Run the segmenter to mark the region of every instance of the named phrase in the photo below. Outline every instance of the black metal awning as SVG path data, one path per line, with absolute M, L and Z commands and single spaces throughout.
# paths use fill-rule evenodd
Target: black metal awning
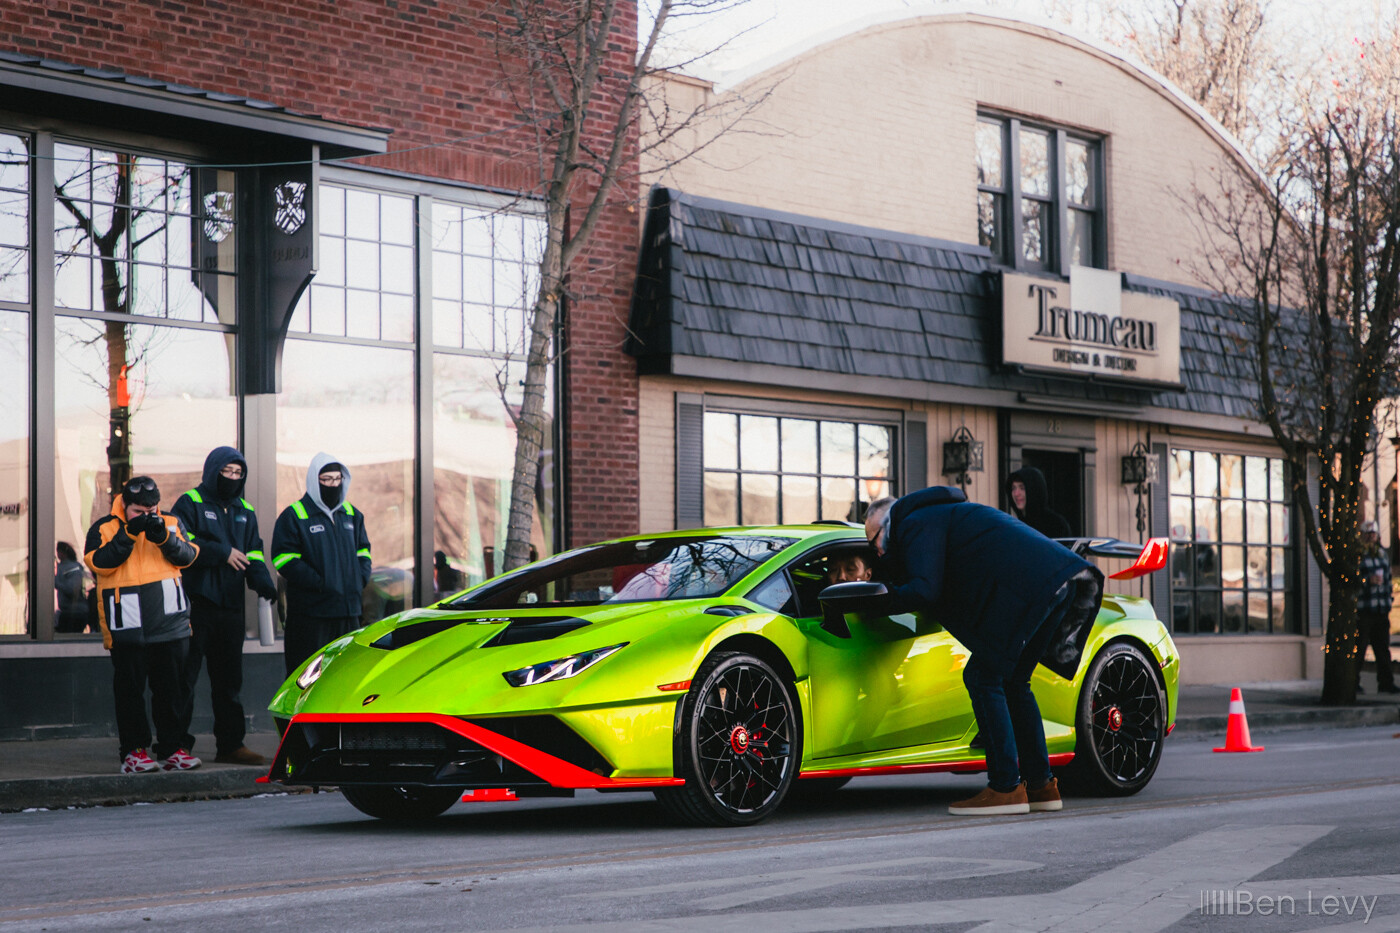
M 385 152 L 390 131 L 338 123 L 295 112 L 268 102 L 132 75 L 113 70 L 91 68 L 13 52 L 0 52 L 0 108 L 15 113 L 62 117 L 65 122 L 180 139 L 193 139 L 230 155 L 262 154 L 262 158 L 319 144 L 324 160 Z

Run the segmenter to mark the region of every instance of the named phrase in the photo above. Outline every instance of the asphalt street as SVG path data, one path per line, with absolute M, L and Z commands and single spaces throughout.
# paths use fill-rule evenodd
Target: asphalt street
M 335 793 L 0 814 L 0 930 L 401 931 L 530 930 L 704 933 L 837 930 L 1036 931 L 1400 931 L 1400 740 L 1392 727 L 1291 732 L 1257 737 L 1267 751 L 1248 755 L 1213 755 L 1211 737 L 1172 737 L 1154 783 L 1136 797 L 1116 800 L 1069 799 L 1062 813 L 974 820 L 947 816 L 946 804 L 979 788 L 981 777 L 927 776 L 858 780 L 823 803 L 789 807 L 765 824 L 740 830 L 691 829 L 670 824 L 648 795 L 582 793 L 575 799 L 459 804 L 434 823 L 405 829 L 361 816 Z

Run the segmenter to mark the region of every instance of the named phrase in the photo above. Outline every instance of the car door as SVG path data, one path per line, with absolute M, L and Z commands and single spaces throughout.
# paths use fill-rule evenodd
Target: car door
M 910 614 L 902 616 L 849 616 L 851 638 L 841 638 L 822 629 L 818 593 L 827 585 L 826 564 L 842 550 L 838 547 L 807 558 L 787 569 L 796 595 L 796 624 L 807 637 L 811 706 L 811 744 L 807 757 L 817 759 L 950 742 L 970 733 L 974 720 L 961 674 L 970 653 L 935 621 Z

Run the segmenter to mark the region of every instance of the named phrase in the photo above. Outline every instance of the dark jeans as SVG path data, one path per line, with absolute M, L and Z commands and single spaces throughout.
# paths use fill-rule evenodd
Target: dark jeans
M 192 635 L 183 675 L 187 693 L 187 702 L 182 715 L 182 726 L 186 731 L 186 748 L 193 748 L 195 737 L 188 733 L 193 709 L 196 687 L 202 667 L 206 662 L 210 684 L 216 754 L 232 753 L 243 745 L 246 732 L 245 710 L 241 702 L 242 656 L 245 638 L 245 623 L 242 609 L 226 609 L 209 600 L 196 596 L 191 599 L 191 617 Z
M 965 667 L 963 677 L 985 748 L 989 787 L 1003 793 L 1014 790 L 1023 777 L 1031 788 L 1039 788 L 1051 779 L 1043 721 L 1030 684 L 1031 675 L 1059 626 L 1060 618 L 1070 606 L 1075 587 L 1068 583 L 1056 593 L 1049 610 L 1025 647 L 1011 675 L 1004 675 L 973 654 Z
M 284 657 L 287 675 L 293 673 L 300 665 L 328 643 L 349 632 L 361 627 L 361 617 L 328 617 L 299 616 L 288 618 L 285 623 L 284 648 Z
M 1360 643 L 1359 650 L 1363 656 L 1367 646 L 1371 647 L 1376 659 L 1377 684 L 1379 689 L 1388 690 L 1395 686 L 1395 680 L 1390 652 L 1390 627 L 1388 610 L 1359 610 Z M 1358 679 L 1361 663 L 1358 661 Z
M 185 724 L 180 715 L 187 704 L 183 670 L 189 642 L 187 638 L 139 646 L 114 645 L 110 651 L 114 669 L 113 688 L 121 758 L 138 748 L 150 748 L 157 760 L 167 758 L 185 745 Z M 147 716 L 145 692 L 148 683 L 151 691 L 150 720 Z M 151 719 L 155 725 L 157 740 L 153 747 L 151 741 Z

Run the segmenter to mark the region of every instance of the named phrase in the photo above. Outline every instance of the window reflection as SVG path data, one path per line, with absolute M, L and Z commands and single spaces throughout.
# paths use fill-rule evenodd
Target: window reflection
M 0 300 L 27 304 L 29 300 L 29 138 L 0 133 Z
M 6 402 L 0 406 L 0 635 L 19 635 L 27 632 L 27 583 L 30 564 L 29 521 L 29 376 L 28 319 L 26 314 L 0 310 L 0 395 Z
M 337 345 L 329 353 L 327 344 L 305 339 L 288 339 L 284 350 L 282 391 L 278 396 L 277 427 L 277 498 L 279 510 L 304 495 L 306 469 L 316 452 L 326 451 L 344 463 L 353 475 L 349 502 L 363 514 L 375 564 L 363 596 L 363 620 L 368 623 L 413 605 L 414 451 L 413 351 L 398 348 Z
M 526 314 L 536 297 L 539 263 L 543 251 L 545 227 L 541 217 L 506 211 L 492 211 L 444 202 L 434 202 L 432 216 L 434 322 L 443 325 L 433 333 L 436 345 L 505 353 L 521 353 L 526 347 Z
M 434 355 L 434 380 L 437 387 L 433 410 L 434 442 L 434 504 L 435 592 L 442 597 L 501 572 L 507 535 L 516 434 L 505 404 L 517 408 L 521 403 L 519 383 L 523 375 L 523 363 L 505 370 L 503 361 L 439 352 Z M 530 539 L 534 557 L 549 556 L 554 538 L 553 426 L 546 427 L 546 449 L 542 452 L 535 487 L 535 510 Z M 552 413 L 552 387 L 546 386 L 546 410 Z M 502 384 L 512 387 L 504 403 L 498 386 Z
M 236 264 L 234 225 L 234 174 L 131 153 L 106 151 L 62 143 L 55 145 L 54 169 L 55 185 L 55 302 L 58 308 L 212 323 L 233 323 L 235 316 L 234 275 Z
M 151 475 L 160 487 L 162 508 L 168 509 L 179 495 L 200 482 L 205 455 L 216 446 L 237 443 L 236 402 L 232 394 L 233 339 L 231 334 L 126 321 L 107 321 L 61 316 L 56 320 L 55 425 L 55 536 L 80 550 L 89 526 L 111 509 L 111 489 L 135 474 Z

